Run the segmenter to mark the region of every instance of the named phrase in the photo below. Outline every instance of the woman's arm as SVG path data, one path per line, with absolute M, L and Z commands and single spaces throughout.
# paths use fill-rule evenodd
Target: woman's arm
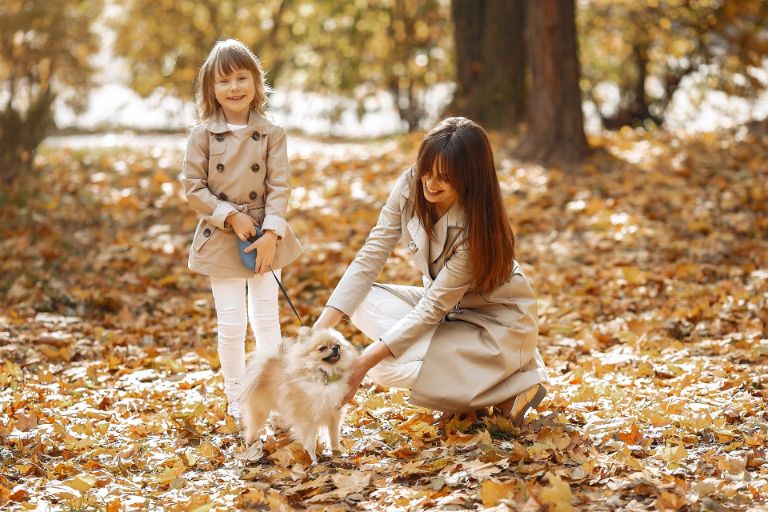
M 410 313 L 401 319 L 382 336 L 381 340 L 395 357 L 399 357 L 408 347 L 433 326 L 439 324 L 451 309 L 456 306 L 472 285 L 473 281 L 468 257 L 469 253 L 468 249 L 463 242 L 445 263 L 433 282 Z
M 410 171 L 406 171 L 398 180 L 392 189 L 386 203 L 381 211 L 376 225 L 371 231 L 365 243 L 345 272 L 328 301 L 327 305 L 348 315 L 352 314 L 356 309 L 370 289 L 402 235 L 401 220 L 402 213 L 401 208 L 403 187 L 409 187 L 407 175 Z
M 323 310 L 318 318 L 313 325 L 313 328 L 332 328 L 336 326 L 339 321 L 343 318 L 344 314 L 340 311 L 332 307 L 326 306 Z

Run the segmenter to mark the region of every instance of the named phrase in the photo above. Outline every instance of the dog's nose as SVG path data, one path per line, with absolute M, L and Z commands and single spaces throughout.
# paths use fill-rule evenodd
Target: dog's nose
M 330 354 L 324 358 L 322 359 L 325 361 L 329 363 L 333 363 L 337 362 L 340 358 L 339 345 L 334 345 L 336 346 L 331 347 Z

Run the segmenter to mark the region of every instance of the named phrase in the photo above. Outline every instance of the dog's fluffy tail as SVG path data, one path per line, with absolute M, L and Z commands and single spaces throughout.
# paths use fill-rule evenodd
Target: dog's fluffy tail
M 242 385 L 240 393 L 237 399 L 241 404 L 245 403 L 263 381 L 265 376 L 265 370 L 271 365 L 283 363 L 279 360 L 284 356 L 285 348 L 281 342 L 278 353 L 266 354 L 255 351 L 249 354 L 246 363 L 245 371 L 242 380 Z

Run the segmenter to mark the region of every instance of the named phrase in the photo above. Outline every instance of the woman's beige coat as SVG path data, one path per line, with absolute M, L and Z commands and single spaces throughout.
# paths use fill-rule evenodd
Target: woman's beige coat
M 289 169 L 285 131 L 251 110 L 247 127 L 236 131 L 230 131 L 223 117 L 198 125 L 192 132 L 188 141 L 183 167 L 183 184 L 188 203 L 197 212 L 199 219 L 190 250 L 188 265 L 191 270 L 213 277 L 252 277 L 255 273 L 245 268 L 240 259 L 236 236 L 225 220 L 231 213 L 239 211 L 250 215 L 262 229 L 273 230 L 280 238 L 272 268 L 281 268 L 302 255 L 301 247 L 284 219 L 290 194 Z
M 435 226 L 436 240 L 430 241 L 418 218 L 410 212 L 409 198 L 413 172 L 409 169 L 397 181 L 368 239 L 340 281 L 327 304 L 349 315 L 355 311 L 370 289 L 397 243 L 402 238 L 423 278 L 423 289 L 380 285 L 414 306 L 411 312 L 392 327 L 381 339 L 397 358 L 407 347 L 437 325 L 411 396 L 411 403 L 433 409 L 451 412 L 462 412 L 500 403 L 545 379 L 546 371 L 537 347 L 538 336 L 536 298 L 516 261 L 512 275 L 507 282 L 488 293 L 477 293 L 473 288 L 464 233 L 467 218 L 457 202 Z

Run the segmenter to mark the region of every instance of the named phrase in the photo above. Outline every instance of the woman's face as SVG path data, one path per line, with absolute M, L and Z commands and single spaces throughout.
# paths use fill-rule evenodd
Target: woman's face
M 438 213 L 441 215 L 448 211 L 458 197 L 458 194 L 452 185 L 440 177 L 439 166 L 439 160 L 435 159 L 431 172 L 427 175 L 422 176 L 422 186 L 425 199 L 436 206 Z

